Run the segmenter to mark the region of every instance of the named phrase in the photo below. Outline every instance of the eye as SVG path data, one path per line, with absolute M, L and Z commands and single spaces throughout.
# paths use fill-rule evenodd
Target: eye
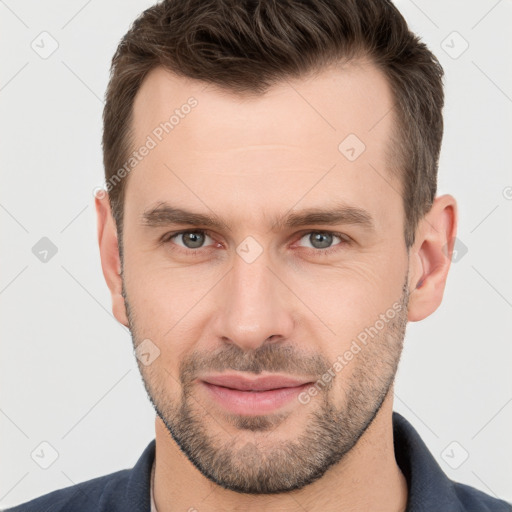
M 169 234 L 164 237 L 163 243 L 172 242 L 185 249 L 189 249 L 193 250 L 202 248 L 206 241 L 210 238 L 210 244 L 213 240 L 205 231 L 201 230 L 195 230 L 191 231 L 183 231 Z
M 211 236 L 204 230 L 199 229 L 197 230 L 185 230 L 177 232 L 168 233 L 161 238 L 161 244 L 170 244 L 177 250 L 191 255 L 195 254 L 199 254 L 199 249 L 205 249 L 212 248 L 213 244 L 217 243 L 220 248 L 223 245 L 215 242 Z M 299 240 L 299 246 L 300 242 L 304 243 L 303 247 L 308 251 L 312 251 L 315 255 L 326 255 L 338 250 L 344 246 L 349 245 L 351 241 L 350 237 L 341 233 L 326 231 L 311 231 L 304 234 Z
M 299 242 L 304 240 L 307 245 L 305 247 L 315 250 L 316 253 L 329 253 L 334 250 L 337 250 L 340 245 L 342 246 L 349 243 L 348 237 L 342 234 L 328 231 L 313 231 L 307 233 L 300 238 Z M 333 245 L 337 238 L 339 242 Z

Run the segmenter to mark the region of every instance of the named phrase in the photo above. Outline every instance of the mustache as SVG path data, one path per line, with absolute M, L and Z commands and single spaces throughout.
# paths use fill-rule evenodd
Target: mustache
M 180 365 L 180 380 L 185 384 L 192 382 L 198 374 L 211 373 L 220 373 L 226 370 L 259 374 L 264 371 L 278 373 L 286 373 L 298 376 L 320 376 L 326 373 L 330 366 L 326 358 L 318 354 L 313 354 L 309 352 L 305 352 L 294 346 L 273 343 L 261 346 L 251 351 L 245 351 L 235 344 L 231 344 L 211 351 L 197 351 L 184 358 Z

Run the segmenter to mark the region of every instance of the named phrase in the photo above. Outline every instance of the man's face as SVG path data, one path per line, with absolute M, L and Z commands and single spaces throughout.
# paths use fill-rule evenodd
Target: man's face
M 144 82 L 134 104 L 134 149 L 147 143 L 149 135 L 156 144 L 129 174 L 125 198 L 123 244 L 123 286 L 129 324 L 135 346 L 144 343 L 150 354 L 161 354 L 148 365 L 138 362 L 146 388 L 158 414 L 179 446 L 205 477 L 229 489 L 249 493 L 275 493 L 303 487 L 317 479 L 349 452 L 377 414 L 392 385 L 401 352 L 406 325 L 408 294 L 408 258 L 403 236 L 404 222 L 400 183 L 391 176 L 386 155 L 394 120 L 391 94 L 384 77 L 370 64 L 350 65 L 338 70 L 328 70 L 309 80 L 285 81 L 262 96 L 244 98 L 155 69 Z M 219 374 L 244 376 L 251 379 L 267 375 L 289 376 L 311 383 L 292 392 L 289 398 L 278 403 L 272 390 L 266 403 L 255 395 L 262 391 L 227 391 L 228 399 L 219 398 L 219 389 L 202 381 Z M 152 211 L 163 204 L 218 219 L 218 225 L 182 223 Z M 337 210 L 344 207 L 344 216 L 327 222 L 319 216 L 307 218 L 307 223 L 286 223 L 286 219 L 309 210 Z M 168 133 L 157 128 L 178 109 L 180 119 Z M 196 104 L 191 108 L 182 108 L 192 96 Z

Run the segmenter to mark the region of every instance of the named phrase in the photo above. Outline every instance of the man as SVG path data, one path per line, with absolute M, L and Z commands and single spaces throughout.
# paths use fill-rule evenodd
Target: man
M 130 329 L 144 384 L 156 411 L 156 435 L 134 467 L 47 494 L 11 511 L 277 511 L 512 511 L 510 504 L 447 478 L 413 427 L 393 409 L 393 386 L 408 321 L 424 320 L 441 304 L 457 226 L 456 201 L 451 195 L 436 196 L 436 175 L 443 128 L 443 72 L 435 57 L 409 30 L 395 6 L 384 0 L 289 1 L 169 0 L 146 10 L 124 37 L 114 57 L 105 110 L 103 144 L 107 193 L 96 197 L 101 262 L 116 318 Z

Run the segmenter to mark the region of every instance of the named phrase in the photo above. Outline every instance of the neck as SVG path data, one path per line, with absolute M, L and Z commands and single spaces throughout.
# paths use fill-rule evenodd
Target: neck
M 213 512 L 220 510 L 257 512 L 278 511 L 287 512 L 307 510 L 313 512 L 380 510 L 378 512 L 405 512 L 408 494 L 407 483 L 396 462 L 394 452 L 392 418 L 392 402 L 393 390 L 392 388 L 374 420 L 355 445 L 338 464 L 334 465 L 319 479 L 304 488 L 283 494 L 265 495 L 250 495 L 237 493 L 218 486 L 202 475 L 181 451 L 172 438 L 160 418 L 156 417 L 156 446 L 154 488 L 154 499 L 158 512 L 192 511 Z

